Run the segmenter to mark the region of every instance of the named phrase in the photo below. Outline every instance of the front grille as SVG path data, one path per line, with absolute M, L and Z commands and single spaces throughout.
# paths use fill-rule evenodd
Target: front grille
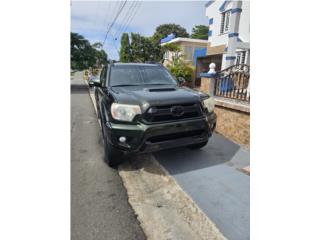
M 181 132 L 175 133 L 162 135 L 156 136 L 151 137 L 146 140 L 146 142 L 156 143 L 165 141 L 177 139 L 189 137 L 194 137 L 203 136 L 206 132 L 203 130 L 195 130 L 191 131 Z
M 200 104 L 198 103 L 191 103 L 189 104 L 165 105 L 166 106 L 154 106 L 149 108 L 146 112 L 143 117 L 144 120 L 148 122 L 159 122 L 170 121 L 186 119 L 194 118 L 202 116 L 202 109 Z M 180 111 L 175 111 L 177 109 Z M 181 114 L 178 113 L 180 112 Z

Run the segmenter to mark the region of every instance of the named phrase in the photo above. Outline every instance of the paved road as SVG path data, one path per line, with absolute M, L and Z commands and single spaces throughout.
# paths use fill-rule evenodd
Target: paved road
M 218 134 L 214 134 L 207 146 L 200 150 L 190 150 L 186 148 L 165 151 L 154 154 L 156 159 L 160 162 L 175 179 L 182 188 L 197 204 L 216 225 L 228 240 L 243 240 L 250 239 L 250 177 L 237 170 L 249 165 L 249 152 Z
M 103 240 L 146 239 L 135 216 L 133 211 L 127 201 L 127 194 L 120 177 L 117 171 L 107 167 L 103 161 L 103 153 L 102 142 L 99 124 L 96 117 L 92 103 L 89 96 L 87 87 L 81 78 L 82 74 L 78 73 L 71 79 L 71 238 L 74 240 Z

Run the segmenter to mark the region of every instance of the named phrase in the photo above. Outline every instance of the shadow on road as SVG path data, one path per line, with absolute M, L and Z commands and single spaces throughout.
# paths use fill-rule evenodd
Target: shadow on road
M 88 93 L 88 86 L 83 84 L 72 84 L 71 87 L 71 93 L 76 93 L 74 94 L 81 93 L 79 94 Z
M 234 156 L 239 152 L 240 146 L 228 140 L 222 136 L 217 134 L 214 134 L 205 147 L 201 149 L 193 150 L 186 147 L 166 150 L 153 153 L 153 155 L 158 162 L 171 174 L 178 174 L 223 164 L 228 164 L 229 166 L 236 165 L 234 162 Z M 123 170 L 128 171 L 132 171 L 143 168 L 144 170 L 154 174 L 163 175 L 162 171 L 152 168 L 148 168 L 148 163 L 152 158 L 152 154 L 138 154 L 136 155 L 129 155 L 125 157 L 124 167 Z
M 239 146 L 217 134 L 214 134 L 205 147 L 201 149 L 194 150 L 187 148 L 183 148 L 173 149 L 165 151 L 161 151 L 154 154 L 155 158 L 168 170 L 170 174 L 177 174 L 192 171 L 199 169 L 207 168 L 213 166 L 231 162 L 233 158 L 240 148 Z

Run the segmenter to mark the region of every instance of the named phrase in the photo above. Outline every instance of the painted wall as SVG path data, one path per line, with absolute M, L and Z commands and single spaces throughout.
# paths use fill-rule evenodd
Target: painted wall
M 207 44 L 208 43 L 198 43 L 181 41 L 174 44 L 176 44 L 180 47 L 181 51 L 180 55 L 181 54 L 183 55 L 183 59 L 188 63 L 195 66 L 194 55 L 195 50 L 201 48 L 201 49 L 206 48 Z M 166 66 L 171 63 L 174 53 L 173 53 L 169 51 L 164 55 L 167 56 L 167 57 L 164 62 L 165 67 Z
M 228 33 L 220 34 L 221 20 L 221 13 L 219 9 L 225 1 L 213 1 L 206 9 L 206 15 L 208 18 L 208 22 L 213 24 L 209 24 L 209 30 L 213 34 L 208 38 L 211 47 L 227 44 L 228 42 Z M 239 28 L 239 37 L 245 42 L 250 42 L 250 1 L 242 1 L 242 9 Z M 232 3 L 231 1 L 225 4 L 225 10 L 229 10 L 232 9 Z

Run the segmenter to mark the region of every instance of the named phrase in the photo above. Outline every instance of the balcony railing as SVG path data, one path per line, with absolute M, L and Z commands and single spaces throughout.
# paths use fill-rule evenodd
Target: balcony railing
M 238 65 L 234 65 L 223 70 L 217 73 L 215 77 L 214 86 L 214 95 L 216 96 L 228 98 L 235 99 L 247 102 L 250 102 L 250 89 L 249 85 L 250 77 L 250 65 L 240 64 Z

